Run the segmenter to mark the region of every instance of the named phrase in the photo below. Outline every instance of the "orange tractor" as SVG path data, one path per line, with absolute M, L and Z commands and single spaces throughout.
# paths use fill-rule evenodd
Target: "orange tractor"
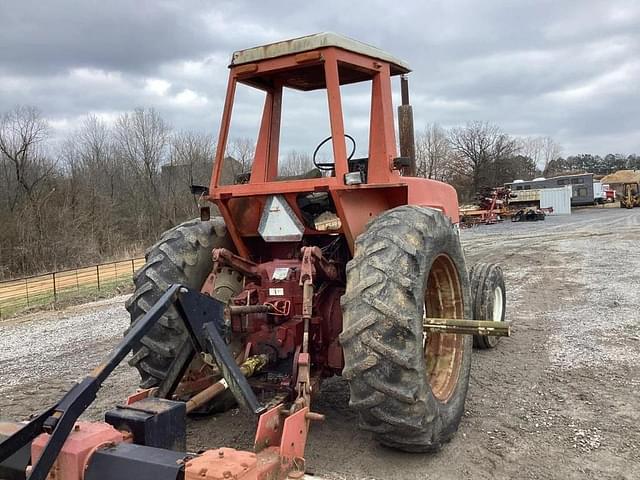
M 170 229 L 147 253 L 145 266 L 135 274 L 135 292 L 127 303 L 133 324 L 107 361 L 56 404 L 0 444 L 0 468 L 29 444 L 31 479 L 45 479 L 52 466 L 59 480 L 122 478 L 126 471 L 147 472 L 142 478 L 300 478 L 304 469 L 304 449 L 310 421 L 323 419 L 310 408 L 323 378 L 342 374 L 350 384 L 350 406 L 360 414 L 360 424 L 385 445 L 412 452 L 435 451 L 452 438 L 462 417 L 469 379 L 473 338 L 477 347 L 490 348 L 510 330 L 505 320 L 505 287 L 499 266 L 478 263 L 468 274 L 458 232 L 458 204 L 455 189 L 445 183 L 414 177 L 413 132 L 406 77 L 408 65 L 380 50 L 336 34 L 318 34 L 233 53 L 211 186 L 192 188 L 202 199 L 201 218 Z M 326 90 L 330 124 L 330 159 L 313 157 L 314 169 L 306 174 L 290 178 L 279 176 L 279 145 L 283 90 Z M 258 418 L 254 453 L 224 448 L 190 456 L 184 453 L 185 412 L 222 411 L 237 402 Z M 267 92 L 251 171 L 225 182 L 225 154 L 237 84 L 241 83 Z M 107 414 L 105 423 L 72 426 L 109 373 L 129 353 L 142 378 L 141 390 L 130 398 L 127 405 Z M 355 141 L 344 129 L 341 85 L 370 81 L 371 97 L 368 155 L 354 159 Z M 392 105 L 391 76 L 402 75 L 402 105 L 399 109 L 401 154 L 397 154 Z M 210 218 L 206 201 L 215 204 L 222 218 Z

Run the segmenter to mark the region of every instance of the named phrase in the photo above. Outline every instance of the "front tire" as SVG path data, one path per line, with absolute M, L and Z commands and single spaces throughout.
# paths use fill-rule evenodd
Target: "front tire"
M 464 411 L 471 361 L 472 340 L 469 335 L 431 334 L 426 338 L 423 332 L 423 316 L 449 318 L 471 318 L 469 283 L 457 230 L 441 212 L 416 206 L 402 206 L 386 212 L 371 221 L 356 241 L 355 256 L 348 264 L 346 294 L 342 297 L 343 317 L 343 331 L 340 338 L 344 351 L 345 367 L 343 373 L 350 385 L 350 406 L 359 412 L 361 428 L 371 431 L 382 444 L 410 452 L 434 451 L 450 440 L 457 429 Z

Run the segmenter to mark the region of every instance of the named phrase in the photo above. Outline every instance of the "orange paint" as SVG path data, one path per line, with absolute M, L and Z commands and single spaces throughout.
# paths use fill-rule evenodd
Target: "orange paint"
M 237 251 L 242 256 L 250 256 L 252 252 L 247 245 L 247 238 L 258 236 L 257 229 L 261 212 L 266 196 L 276 194 L 285 195 L 292 209 L 299 213 L 296 203 L 297 194 L 322 190 L 330 192 L 337 213 L 343 221 L 341 231 L 351 249 L 357 236 L 371 218 L 388 209 L 408 203 L 440 209 L 455 223 L 459 221 L 457 194 L 451 186 L 436 181 L 401 176 L 398 170 L 393 170 L 393 160 L 397 155 L 391 88 L 391 74 L 403 73 L 398 66 L 366 55 L 329 46 L 315 50 L 263 59 L 249 64 L 231 66 L 228 86 L 216 154 L 216 164 L 211 181 L 209 199 L 219 207 Z M 283 181 L 274 181 L 278 170 L 279 146 L 283 87 L 287 85 L 291 77 L 303 85 L 326 89 L 335 165 L 335 176 L 321 178 Z M 237 81 L 267 91 L 249 184 L 220 185 L 221 169 L 227 142 L 235 92 Z M 348 169 L 340 88 L 340 84 L 367 80 L 372 84 L 367 184 L 346 186 L 343 179 Z M 304 235 L 317 235 L 322 233 L 307 229 Z

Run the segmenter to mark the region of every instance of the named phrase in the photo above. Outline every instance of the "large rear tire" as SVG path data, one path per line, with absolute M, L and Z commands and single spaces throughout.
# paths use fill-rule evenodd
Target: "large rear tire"
M 179 283 L 195 289 L 200 289 L 212 268 L 212 249 L 217 248 L 232 248 L 223 220 L 219 218 L 214 218 L 209 221 L 194 220 L 183 223 L 164 233 L 159 241 L 146 251 L 146 264 L 134 274 L 135 291 L 126 303 L 126 308 L 130 312 L 132 325 L 152 307 L 171 284 Z M 176 310 L 172 306 L 167 312 L 134 349 L 129 364 L 139 370 L 142 388 L 149 388 L 157 385 L 164 378 L 169 367 L 186 337 L 184 326 Z
M 506 302 L 506 291 L 502 269 L 497 265 L 489 263 L 477 263 L 471 269 L 469 273 L 471 286 L 472 306 L 474 319 L 479 320 L 486 320 L 503 322 L 505 318 Z M 499 344 L 500 337 L 492 336 L 474 335 L 473 340 L 474 346 L 481 349 L 495 348 Z
M 361 428 L 372 431 L 382 444 L 410 452 L 434 451 L 450 440 L 457 429 L 464 411 L 471 362 L 472 342 L 470 335 L 440 334 L 423 335 L 423 316 L 453 318 L 471 318 L 469 283 L 457 230 L 440 211 L 414 206 L 402 206 L 386 212 L 371 221 L 356 241 L 355 256 L 348 264 L 346 294 L 342 297 L 343 327 L 341 342 L 344 350 L 345 366 L 343 373 L 350 383 L 350 406 L 359 412 Z

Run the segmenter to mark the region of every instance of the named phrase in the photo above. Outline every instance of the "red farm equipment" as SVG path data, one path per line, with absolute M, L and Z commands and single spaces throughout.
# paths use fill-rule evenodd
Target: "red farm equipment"
M 133 324 L 108 359 L 54 405 L 25 424 L 1 424 L 0 469 L 16 478 L 42 479 L 81 480 L 126 478 L 247 479 L 301 478 L 304 471 L 304 449 L 310 422 L 323 417 L 310 409 L 324 377 L 342 375 L 350 383 L 350 406 L 359 413 L 361 425 L 383 444 L 410 452 L 435 451 L 452 438 L 463 415 L 471 365 L 472 337 L 479 348 L 495 347 L 498 336 L 509 334 L 509 324 L 504 322 L 505 290 L 500 267 L 479 263 L 468 274 L 459 238 L 457 194 L 450 185 L 414 176 L 412 113 L 408 103 L 407 64 L 378 49 L 335 34 L 319 34 L 236 52 L 232 60 L 212 179 L 209 187 L 193 187 L 193 191 L 216 206 L 222 217 L 209 218 L 209 207 L 201 207 L 201 218 L 172 228 L 147 252 L 145 266 L 134 275 L 136 290 L 127 303 Z M 285 89 L 325 90 L 330 122 L 331 161 L 313 159 L 314 169 L 302 177 L 282 178 L 278 173 L 282 96 Z M 236 401 L 258 419 L 254 453 L 221 448 L 194 455 L 185 453 L 185 413 L 221 411 Z M 251 172 L 222 182 L 235 91 L 239 83 L 267 92 Z M 75 423 L 107 376 L 132 351 L 130 363 L 141 372 L 141 388 L 127 404 L 107 413 L 104 423 Z M 342 110 L 341 85 L 370 81 L 371 95 L 368 154 L 360 159 L 348 152 Z M 403 104 L 399 109 L 401 155 L 397 154 L 390 78 L 400 74 Z

